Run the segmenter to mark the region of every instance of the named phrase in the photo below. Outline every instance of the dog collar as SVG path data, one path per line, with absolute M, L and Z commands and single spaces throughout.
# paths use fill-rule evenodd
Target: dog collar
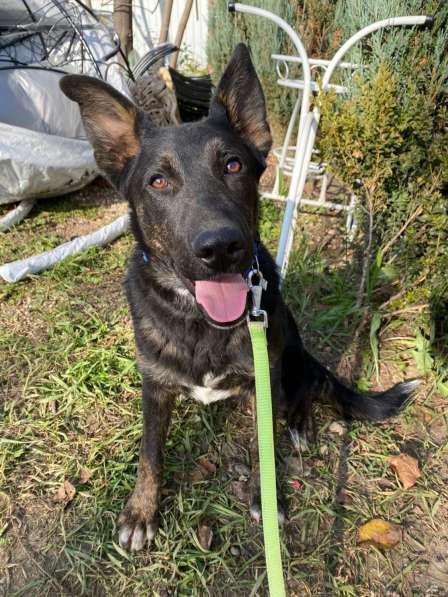
M 259 259 L 260 237 L 259 233 L 257 230 L 255 237 L 253 248 L 253 253 L 252 262 L 250 267 L 245 273 L 245 279 L 247 280 L 250 273 L 254 270 L 259 270 Z

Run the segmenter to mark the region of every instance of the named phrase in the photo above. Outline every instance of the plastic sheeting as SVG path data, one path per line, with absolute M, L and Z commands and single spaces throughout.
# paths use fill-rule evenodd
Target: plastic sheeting
M 101 78 L 129 97 L 123 70 L 114 57 L 118 48 L 114 34 L 102 24 L 78 0 L 0 0 L 0 205 L 21 201 L 19 205 L 0 219 L 0 229 L 5 230 L 16 224 L 27 215 L 38 198 L 56 196 L 79 189 L 92 180 L 98 173 L 92 150 L 86 138 L 78 106 L 63 95 L 59 87 L 60 78 L 66 73 L 82 73 Z M 0 266 L 0 275 L 6 282 L 16 282 L 27 276 L 47 269 L 66 257 L 95 245 L 102 246 L 114 240 L 129 228 L 129 219 L 126 215 L 92 233 L 75 239 L 47 252 Z
M 72 191 L 81 188 L 95 177 L 98 173 L 90 145 L 85 141 L 60 137 L 43 133 L 39 133 L 23 128 L 0 123 L 0 205 L 28 198 L 48 197 Z
M 59 88 L 59 80 L 66 72 L 81 73 L 104 78 L 123 94 L 130 96 L 121 68 L 114 57 L 107 58 L 117 47 L 112 33 L 98 21 L 75 0 L 27 0 L 26 4 L 21 0 L 3 0 L 0 4 L 0 22 L 3 28 L 11 27 L 11 31 L 0 35 L 0 204 L 16 202 L 26 198 L 52 197 L 80 188 L 93 179 L 98 172 L 90 146 L 86 139 L 77 105 L 66 98 Z M 31 34 L 36 29 L 40 34 Z

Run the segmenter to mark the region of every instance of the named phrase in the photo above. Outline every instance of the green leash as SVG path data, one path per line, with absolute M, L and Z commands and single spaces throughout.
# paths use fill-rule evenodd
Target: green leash
M 253 316 L 263 316 L 264 321 L 254 321 L 248 320 L 248 324 L 252 347 L 254 363 L 256 392 L 256 412 L 259 456 L 262 517 L 266 565 L 270 597 L 285 597 L 285 591 L 282 567 L 277 510 L 277 497 L 272 410 L 269 361 L 266 336 L 267 318 L 266 313 L 260 309 L 261 291 L 265 288 L 264 281 L 258 270 L 257 275 L 260 279 L 260 285 L 252 286 L 252 276 L 249 276 L 249 286 L 253 294 L 254 304 L 252 311 Z M 256 289 L 260 289 L 259 293 Z

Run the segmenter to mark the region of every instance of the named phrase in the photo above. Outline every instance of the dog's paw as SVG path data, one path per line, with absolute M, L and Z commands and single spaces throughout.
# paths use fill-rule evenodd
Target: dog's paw
M 118 529 L 119 543 L 121 547 L 129 551 L 140 551 L 147 543 L 148 547 L 152 542 L 157 530 L 157 523 L 153 520 L 149 521 L 140 515 L 126 508 L 120 515 L 118 519 Z
M 257 524 L 259 524 L 261 520 L 261 506 L 259 502 L 253 502 L 250 506 L 250 510 L 249 510 L 252 520 Z
M 257 501 L 253 501 L 250 507 L 250 515 L 253 521 L 258 524 L 260 523 L 262 516 L 261 504 Z M 286 509 L 282 499 L 279 498 L 277 505 L 277 514 L 278 522 L 279 526 L 283 526 L 287 520 L 286 513 Z
M 294 448 L 297 452 L 302 453 L 310 450 L 312 446 L 316 440 L 313 428 L 307 428 L 300 430 L 294 427 L 289 427 L 289 431 L 290 435 Z

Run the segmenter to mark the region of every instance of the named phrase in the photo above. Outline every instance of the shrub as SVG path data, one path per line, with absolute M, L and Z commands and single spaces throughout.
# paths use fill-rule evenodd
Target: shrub
M 448 289 L 448 142 L 447 122 L 448 106 L 448 6 L 443 2 L 428 1 L 361 2 L 357 0 L 345 0 L 338 4 L 334 26 L 344 29 L 344 39 L 369 22 L 396 14 L 436 14 L 433 30 L 413 28 L 386 31 L 366 39 L 348 58 L 365 66 L 363 73 L 352 80 L 350 99 L 329 96 L 322 98 L 322 116 L 320 132 L 320 144 L 324 159 L 345 183 L 356 191 L 360 199 L 362 219 L 371 236 L 371 244 L 367 243 L 367 259 L 377 255 L 377 261 L 392 263 L 399 276 L 399 291 L 395 302 L 398 308 L 404 309 L 415 303 L 429 304 L 419 322 L 423 332 L 432 340 L 434 352 L 441 357 L 439 364 L 444 369 L 442 347 L 447 345 L 447 328 L 442 322 L 448 317 L 447 301 Z

